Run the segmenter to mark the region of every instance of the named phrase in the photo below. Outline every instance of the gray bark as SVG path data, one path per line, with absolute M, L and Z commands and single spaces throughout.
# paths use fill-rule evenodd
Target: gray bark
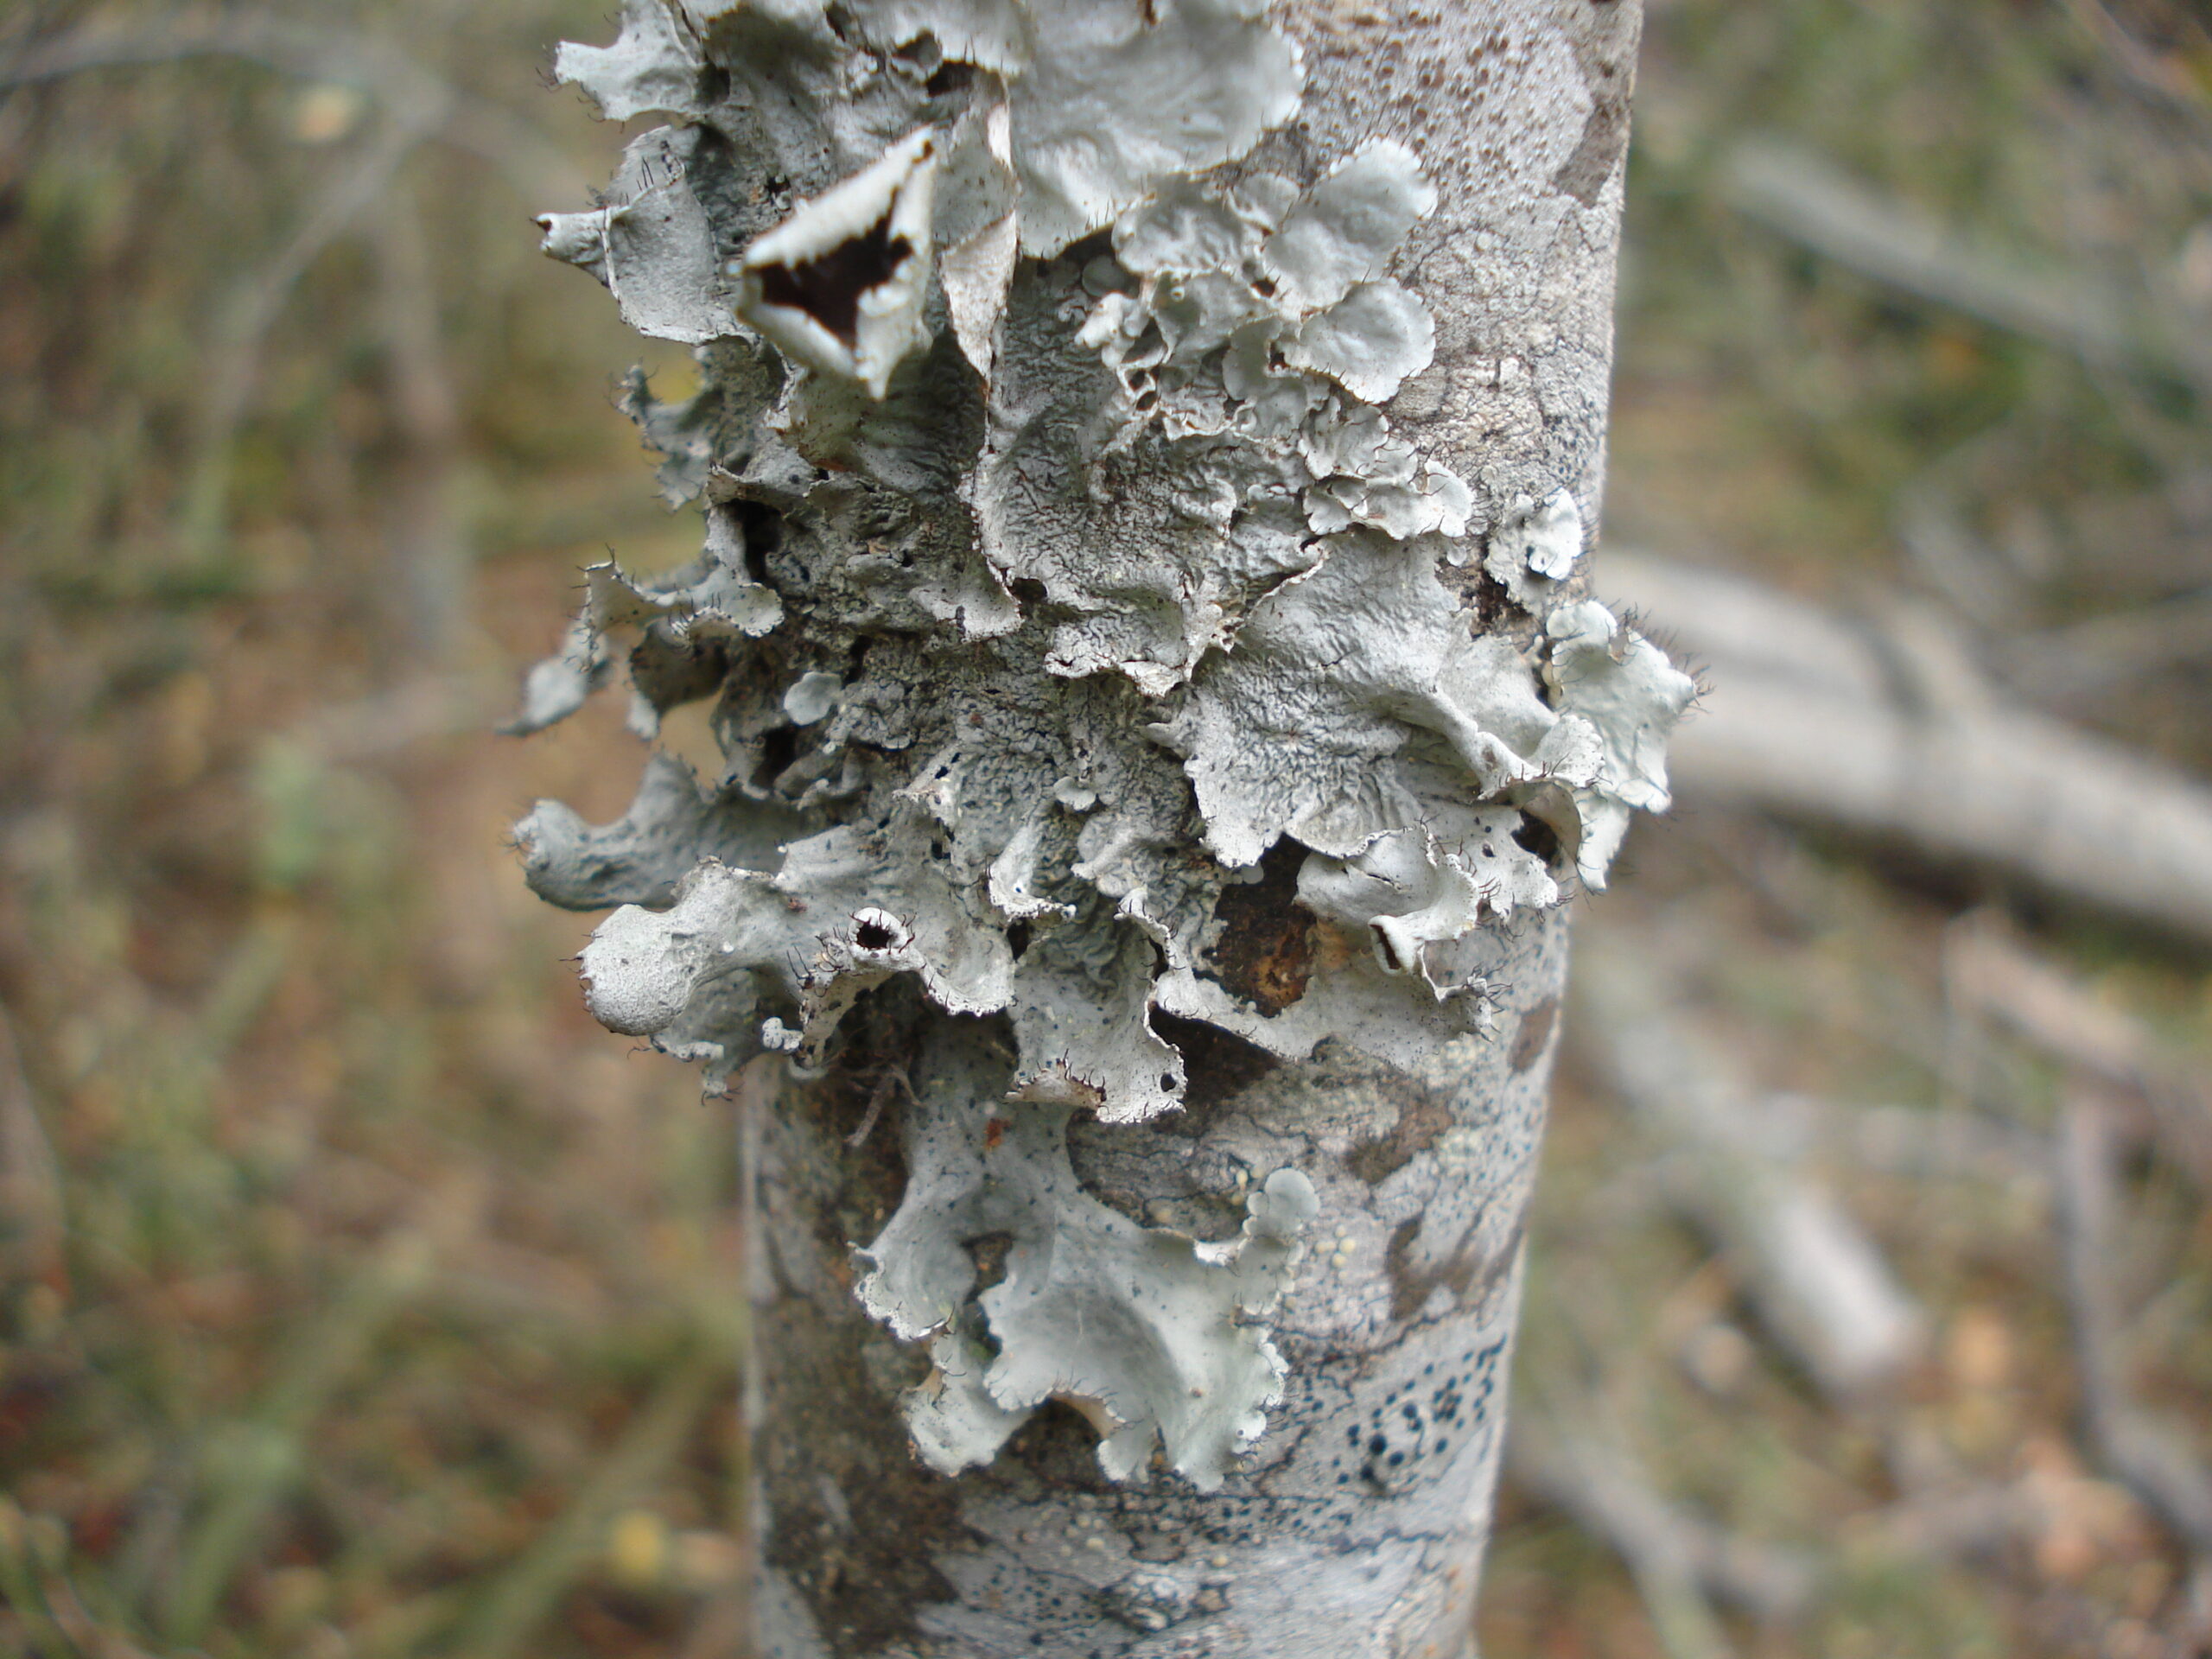
M 612 675 L 623 630 L 641 731 L 673 704 L 711 696 L 728 773 L 702 785 L 658 759 L 628 817 L 599 828 L 546 804 L 519 830 L 533 886 L 555 903 L 616 909 L 585 954 L 591 1005 L 603 1021 L 741 1082 L 753 1218 L 761 1649 L 777 1657 L 1464 1655 L 1499 1451 L 1528 1196 L 1565 972 L 1565 902 L 1603 874 L 1631 810 L 1667 804 L 1662 748 L 1690 684 L 1586 592 L 1600 487 L 1612 284 L 1637 8 L 1624 0 L 1261 6 L 1239 0 L 876 0 L 728 11 L 638 0 L 613 48 L 564 49 L 560 67 L 614 116 L 666 110 L 676 123 L 635 140 L 604 207 L 547 219 L 548 250 L 594 273 L 641 330 L 698 343 L 708 387 L 687 406 L 632 398 L 672 499 L 707 502 L 706 554 L 658 581 L 601 569 L 565 651 L 532 674 L 520 728 L 550 724 Z

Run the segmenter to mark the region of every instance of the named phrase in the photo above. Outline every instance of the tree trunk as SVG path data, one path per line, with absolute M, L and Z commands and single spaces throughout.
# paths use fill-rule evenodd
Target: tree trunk
M 654 581 L 601 567 L 564 652 L 532 673 L 521 729 L 557 720 L 614 671 L 608 639 L 627 629 L 638 726 L 707 696 L 729 770 L 704 784 L 658 756 L 628 817 L 595 828 L 546 803 L 519 830 L 533 886 L 558 904 L 611 906 L 584 960 L 598 1017 L 738 1083 L 753 1224 L 760 1649 L 782 1657 L 1464 1655 L 1498 1457 L 1528 1199 L 1565 970 L 1566 900 L 1601 880 L 1630 810 L 1666 805 L 1662 747 L 1690 683 L 1585 594 L 1601 474 L 1611 301 L 1637 10 L 1632 0 L 886 0 L 728 11 L 634 0 L 613 48 L 563 48 L 560 68 L 617 118 L 655 108 L 677 120 L 632 142 L 605 206 L 546 219 L 549 250 L 593 271 L 644 332 L 698 343 L 704 389 L 685 404 L 630 398 L 671 498 L 706 503 L 702 560 Z

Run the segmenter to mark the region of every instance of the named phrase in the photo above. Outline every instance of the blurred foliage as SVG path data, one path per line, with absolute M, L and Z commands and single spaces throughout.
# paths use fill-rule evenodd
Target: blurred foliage
M 585 200 L 617 137 L 541 82 L 551 40 L 607 35 L 603 4 L 385 0 L 265 11 L 19 0 L 0 19 L 0 1654 L 730 1655 L 743 1522 L 734 1382 L 744 1310 L 727 1135 L 688 1077 L 591 1027 L 565 963 L 586 930 L 525 894 L 502 836 L 536 794 L 619 812 L 639 757 L 607 708 L 531 744 L 488 740 L 522 663 L 555 638 L 576 570 L 610 543 L 648 569 L 689 555 L 694 527 L 661 512 L 611 390 L 639 349 L 588 281 L 538 260 L 528 215 Z M 1954 236 L 1976 259 L 2093 289 L 2158 340 L 2212 333 L 2212 35 L 2176 0 L 1654 0 L 1631 188 L 1610 534 L 1878 610 L 1904 596 L 1936 607 L 2021 695 L 2199 769 L 2212 764 L 2212 642 L 2188 631 L 2212 583 L 2212 432 L 2190 373 L 2027 337 L 1811 251 L 1745 211 L 1726 181 L 1745 144 L 1793 143 Z M 1762 1342 L 1731 1277 L 1637 1183 L 1651 1151 L 1571 1062 L 1535 1239 L 1522 1387 L 1586 1391 L 1674 1499 L 1744 1535 L 1820 1548 L 1834 1563 L 1813 1612 L 1789 1627 L 1727 1626 L 1746 1651 L 1777 1655 L 2165 1654 L 2189 1588 L 2171 1541 L 2082 1452 L 2045 1217 L 2031 1197 L 1845 1166 L 1833 1174 L 1936 1322 L 1930 1361 L 1880 1413 L 1830 1407 Z M 1586 948 L 1657 955 L 1772 1088 L 1932 1110 L 1993 1095 L 2041 1125 L 2058 1085 L 2043 1061 L 1983 1040 L 1967 1074 L 1940 982 L 1946 926 L 1969 906 L 2009 907 L 2183 1051 L 2202 1054 L 2212 1006 L 2191 964 L 2012 899 L 1688 805 L 1636 844 L 1626 889 L 1590 907 Z M 1660 1652 L 1635 1584 L 1602 1546 L 1509 1488 L 1484 1606 L 1491 1658 Z M 2147 1396 L 2212 1421 L 2212 1223 L 2152 1159 L 2130 1173 L 2134 1358 Z M 1927 1444 L 1979 1480 L 2040 1493 L 2041 1532 L 1980 1554 L 1912 1549 L 1894 1525 L 1900 1445 Z
M 551 40 L 604 29 L 598 6 L 466 8 L 432 0 L 292 15 L 32 5 L 9 12 L 0 73 L 62 43 L 89 61 L 0 94 L 0 1652 L 58 1654 L 659 1653 L 731 1618 L 739 1516 L 734 1377 L 742 1316 L 727 1135 L 683 1074 L 628 1055 L 581 1014 L 568 963 L 584 931 L 523 891 L 503 836 L 534 795 L 626 799 L 632 746 L 605 721 L 554 747 L 489 741 L 519 660 L 557 632 L 574 571 L 612 540 L 650 563 L 675 556 L 690 531 L 661 512 L 611 392 L 637 347 L 592 284 L 537 257 L 529 213 L 581 200 L 610 145 L 575 99 L 540 85 Z M 442 83 L 457 114 L 427 131 L 404 130 L 418 82 Z M 372 199 L 335 224 L 323 209 L 373 163 Z

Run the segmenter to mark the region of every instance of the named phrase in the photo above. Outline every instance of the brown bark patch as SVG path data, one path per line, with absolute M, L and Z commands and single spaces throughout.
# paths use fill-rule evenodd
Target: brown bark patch
M 1585 207 L 1592 207 L 1615 169 L 1630 140 L 1630 107 L 1627 97 L 1605 94 L 1598 98 L 1586 123 L 1580 144 L 1552 179 L 1554 188 L 1574 198 Z
M 766 1561 L 783 1572 L 810 1606 L 833 1655 L 874 1654 L 922 1637 L 916 1614 L 929 1605 L 957 1600 L 957 1592 L 912 1541 L 952 1545 L 967 1538 L 950 1484 L 920 1465 L 909 1452 L 903 1421 L 887 1404 L 856 1357 L 852 1320 L 825 1321 L 813 1306 L 794 1300 L 768 1311 L 755 1339 L 775 1344 L 784 1357 L 769 1373 L 768 1419 L 774 1429 L 754 1440 L 768 1509 L 774 1519 L 762 1546 Z
M 1510 1067 L 1516 1073 L 1525 1073 L 1540 1060 L 1557 1020 L 1559 1001 L 1556 996 L 1547 998 L 1530 1007 L 1522 1015 L 1508 1058 Z
M 1313 970 L 1314 914 L 1297 899 L 1297 877 L 1306 849 L 1287 838 L 1277 842 L 1260 860 L 1260 880 L 1224 888 L 1213 912 L 1223 931 L 1205 953 L 1217 983 L 1271 1017 L 1303 997 Z
M 1453 1113 L 1448 1103 L 1435 1090 L 1417 1088 L 1408 1090 L 1390 1131 L 1357 1144 L 1344 1159 L 1345 1167 L 1355 1177 L 1370 1185 L 1377 1185 L 1421 1154 L 1431 1150 L 1453 1123 Z
M 1519 1228 L 1499 1251 L 1487 1255 L 1480 1249 L 1481 1221 L 1471 1224 L 1446 1256 L 1427 1268 L 1415 1268 L 1411 1262 L 1412 1251 L 1422 1229 L 1423 1218 L 1416 1214 L 1395 1228 L 1386 1250 L 1385 1268 L 1392 1287 L 1392 1318 L 1402 1321 L 1416 1316 L 1440 1287 L 1450 1290 L 1457 1307 L 1465 1310 L 1486 1300 L 1513 1261 L 1519 1237 Z
M 1178 1050 L 1183 1059 L 1185 1077 L 1183 1113 L 1169 1116 L 1149 1128 L 1195 1136 L 1204 1132 L 1212 1121 L 1212 1111 L 1281 1067 L 1278 1058 L 1244 1039 L 1209 1024 L 1155 1010 L 1151 1019 L 1155 1033 Z

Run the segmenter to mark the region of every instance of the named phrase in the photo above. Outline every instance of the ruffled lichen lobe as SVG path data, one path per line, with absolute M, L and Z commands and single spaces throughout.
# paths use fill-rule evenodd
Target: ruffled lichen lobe
M 772 6 L 630 0 L 613 46 L 563 48 L 557 67 L 615 119 L 659 111 L 598 208 L 546 218 L 547 249 L 605 282 L 632 327 L 696 346 L 702 388 L 681 406 L 629 397 L 671 500 L 701 505 L 702 557 L 657 579 L 599 567 L 563 650 L 531 673 L 518 729 L 553 723 L 626 667 L 641 734 L 676 705 L 707 701 L 725 768 L 707 779 L 656 758 L 628 815 L 603 827 L 545 803 L 518 829 L 533 888 L 572 908 L 613 907 L 583 956 L 593 1013 L 723 1079 L 764 1049 L 822 1065 L 860 998 L 910 979 L 943 1015 L 1002 1021 L 1011 1066 L 992 1091 L 925 1090 L 905 1114 L 906 1193 L 859 1259 L 861 1303 L 902 1340 L 929 1343 L 936 1374 L 906 1402 L 916 1446 L 941 1470 L 982 1463 L 1047 1399 L 1072 1403 L 1096 1425 L 1106 1472 L 1134 1479 L 1154 1457 L 1209 1488 L 1257 1438 L 1283 1375 L 1263 1323 L 1294 1268 L 1314 1189 L 1295 1168 L 1265 1179 L 1238 1234 L 1217 1244 L 1132 1220 L 1080 1189 L 1065 1151 L 1072 1116 L 1134 1123 L 1179 1109 L 1188 1066 L 1155 1016 L 1205 1022 L 1288 1061 L 1332 1039 L 1396 1065 L 1487 1027 L 1512 931 L 1603 879 L 1630 810 L 1665 809 L 1664 739 L 1693 690 L 1657 650 L 1583 590 L 1584 521 L 1567 489 L 1499 500 L 1394 427 L 1385 405 L 1437 355 L 1431 311 L 1400 265 L 1438 194 L 1406 145 L 1372 138 L 1300 180 L 1246 160 L 1299 107 L 1300 55 L 1255 0 L 785 0 Z M 1009 1238 L 1000 1281 L 979 1290 L 970 1243 Z M 1505 625 L 1486 626 L 1466 596 L 1477 575 L 1491 584 Z

